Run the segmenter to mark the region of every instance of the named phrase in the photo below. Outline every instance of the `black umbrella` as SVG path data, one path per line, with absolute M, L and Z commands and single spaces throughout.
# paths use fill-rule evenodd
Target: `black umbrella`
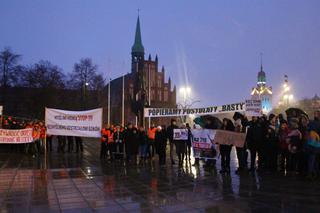
M 244 115 L 239 112 L 235 112 L 233 116 L 233 118 L 235 121 L 239 119 L 243 120 L 244 116 Z
M 222 125 L 222 121 L 218 118 L 214 116 L 210 115 L 203 115 L 205 116 L 200 116 L 200 120 L 199 118 L 195 119 L 195 122 L 201 126 L 202 128 L 213 129 L 220 129 Z
M 287 118 L 293 118 L 291 117 L 301 118 L 299 117 L 304 116 L 308 117 L 307 113 L 301 109 L 297 108 L 289 108 L 284 112 L 286 112 Z

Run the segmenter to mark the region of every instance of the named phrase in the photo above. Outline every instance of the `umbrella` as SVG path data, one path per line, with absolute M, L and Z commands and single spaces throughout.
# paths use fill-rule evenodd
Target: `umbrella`
M 306 116 L 308 119 L 308 116 L 306 112 L 301 109 L 297 108 L 289 108 L 284 112 L 286 112 L 287 118 L 291 118 L 293 117 L 300 118 L 302 116 Z
M 222 125 L 222 121 L 218 118 L 214 116 L 210 115 L 205 115 L 194 119 L 194 122 L 199 125 L 203 128 L 214 129 L 220 129 Z
M 233 118 L 235 121 L 239 119 L 243 120 L 244 116 L 244 115 L 239 112 L 235 112 L 233 116 Z

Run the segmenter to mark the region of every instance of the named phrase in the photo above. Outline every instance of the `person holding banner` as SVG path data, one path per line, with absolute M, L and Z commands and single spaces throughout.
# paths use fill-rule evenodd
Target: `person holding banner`
M 232 145 L 228 145 L 220 144 L 219 149 L 220 149 L 221 159 L 221 168 L 220 173 L 230 173 L 230 157 L 231 153 Z M 235 130 L 235 128 L 231 120 L 226 118 L 224 118 L 223 121 L 222 130 L 233 131 Z

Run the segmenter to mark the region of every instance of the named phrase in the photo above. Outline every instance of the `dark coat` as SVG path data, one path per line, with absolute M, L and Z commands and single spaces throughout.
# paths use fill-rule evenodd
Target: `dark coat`
M 259 121 L 254 122 L 252 121 L 250 122 L 249 123 L 249 127 L 247 133 L 247 137 L 246 139 L 248 148 L 254 150 L 255 150 L 259 149 L 263 141 L 264 130 L 263 127 Z
M 167 137 L 169 140 L 171 144 L 173 141 L 173 139 L 174 129 L 178 129 L 178 126 L 174 125 L 170 125 L 167 129 Z
M 164 152 L 166 151 L 167 139 L 166 131 L 164 130 L 160 130 L 162 131 L 156 131 L 155 138 L 155 144 L 156 150 L 159 155 L 160 152 Z
M 134 155 L 138 154 L 139 141 L 138 140 L 138 134 L 137 129 L 133 128 L 132 129 L 128 129 L 125 131 L 124 140 L 126 149 L 126 153 L 129 155 Z

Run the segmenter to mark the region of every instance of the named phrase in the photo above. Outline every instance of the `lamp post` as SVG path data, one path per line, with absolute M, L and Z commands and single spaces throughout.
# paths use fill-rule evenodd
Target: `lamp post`
M 282 103 L 288 107 L 289 107 L 290 104 L 294 97 L 293 94 L 290 93 L 291 88 L 290 88 L 288 80 L 288 76 L 286 74 L 284 77 L 283 90 Z
M 188 99 L 189 99 L 191 95 L 191 91 L 192 91 L 190 87 L 188 86 L 184 86 L 180 88 L 179 91 L 182 96 L 183 100 L 181 104 L 178 105 L 180 105 L 182 109 L 188 109 L 186 108 L 190 107 L 190 103 L 189 105 L 188 103 Z M 182 116 L 182 118 L 181 118 L 184 123 L 186 120 L 186 116 Z M 192 105 L 193 104 L 192 102 L 191 106 Z

